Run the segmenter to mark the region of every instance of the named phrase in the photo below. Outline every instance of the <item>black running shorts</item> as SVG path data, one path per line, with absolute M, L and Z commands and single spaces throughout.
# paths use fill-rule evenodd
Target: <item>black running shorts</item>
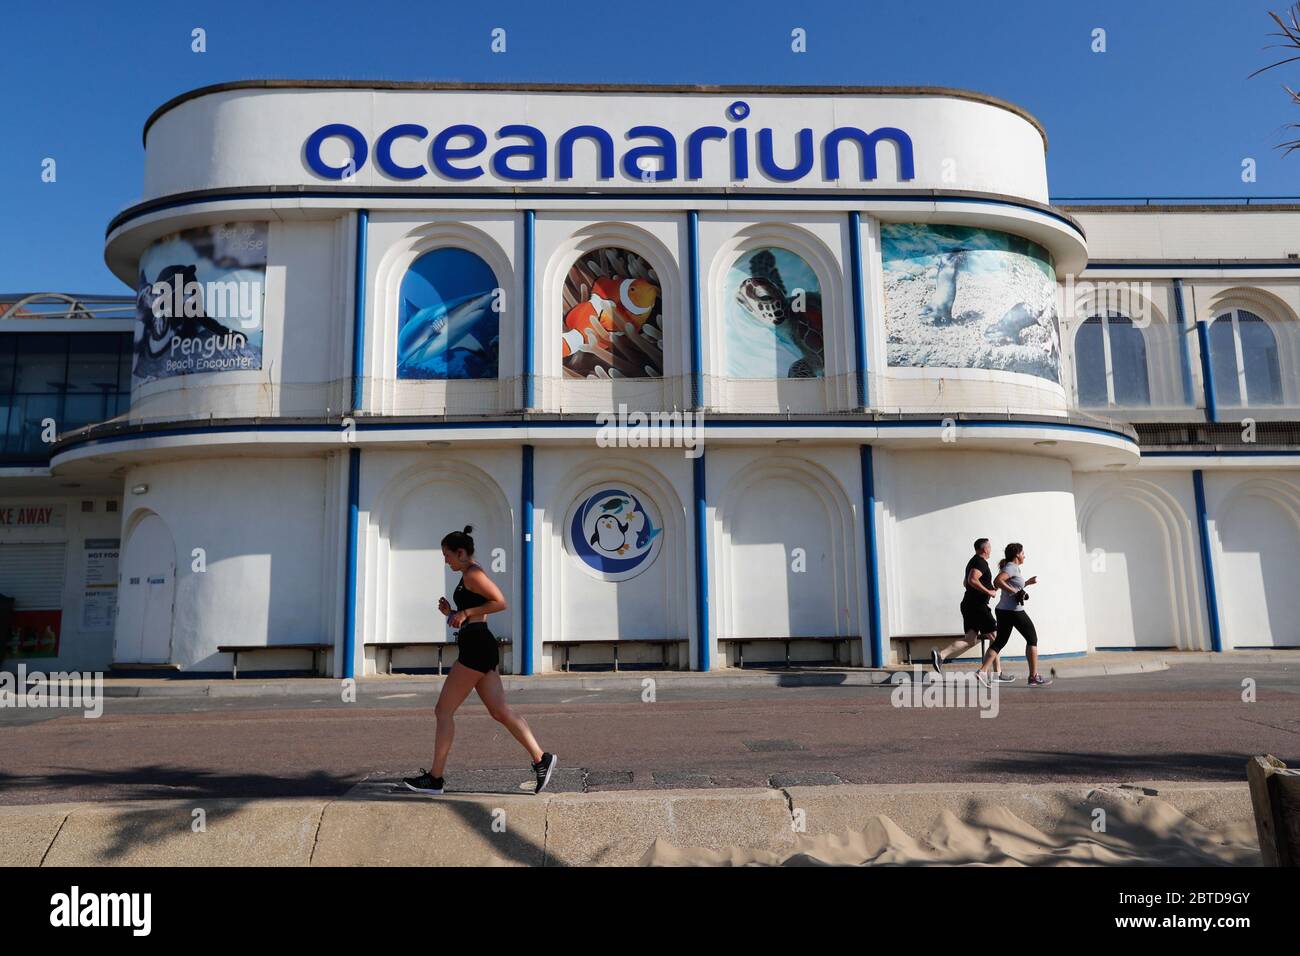
M 960 606 L 963 624 L 963 632 L 974 632 L 981 635 L 995 633 L 997 625 L 993 614 L 988 605 L 987 601 L 975 601 L 963 600 Z
M 487 626 L 482 623 L 473 623 L 463 627 L 458 631 L 457 642 L 459 650 L 458 662 L 472 670 L 484 673 L 497 669 L 499 665 L 499 649 L 496 639 Z

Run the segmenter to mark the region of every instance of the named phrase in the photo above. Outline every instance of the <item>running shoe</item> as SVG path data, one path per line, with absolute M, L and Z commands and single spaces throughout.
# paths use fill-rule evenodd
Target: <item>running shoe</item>
M 1031 686 L 1050 686 L 1053 682 L 1051 679 L 1042 677 L 1039 673 L 1034 675 L 1031 675 L 1027 682 Z
M 403 778 L 403 782 L 407 788 L 415 792 L 431 795 L 444 795 L 444 779 L 440 777 L 434 777 L 426 770 L 421 769 L 420 776 Z
M 977 671 L 975 675 L 980 684 L 987 688 L 991 686 L 987 675 L 983 672 Z
M 993 675 L 993 681 L 1000 683 L 1010 683 L 1015 681 L 1016 679 L 1015 675 L 1008 675 L 1003 672 L 998 672 Z
M 555 755 L 548 752 L 544 752 L 542 759 L 532 764 L 532 768 L 536 775 L 537 783 L 535 793 L 541 793 L 549 783 L 557 764 L 557 759 Z
M 937 649 L 931 649 L 931 656 L 932 664 L 936 672 L 942 672 L 942 660 Z

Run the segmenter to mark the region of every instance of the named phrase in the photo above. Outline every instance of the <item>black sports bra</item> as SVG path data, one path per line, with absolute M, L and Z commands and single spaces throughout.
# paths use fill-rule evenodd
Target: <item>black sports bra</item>
M 490 599 L 467 588 L 464 582 L 464 574 L 453 593 L 453 600 L 458 611 L 465 611 L 488 603 Z

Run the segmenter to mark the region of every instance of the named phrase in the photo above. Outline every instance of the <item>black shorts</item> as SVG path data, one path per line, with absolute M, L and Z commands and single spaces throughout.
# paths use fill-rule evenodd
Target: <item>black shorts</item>
M 994 651 L 1001 652 L 1009 640 L 1013 629 L 1017 631 L 1023 636 L 1027 647 L 1037 647 L 1037 637 L 1035 628 L 1027 612 L 1020 610 L 1011 610 L 997 609 L 997 637 L 992 647 Z
M 963 600 L 960 606 L 963 624 L 963 632 L 974 632 L 981 635 L 994 633 L 997 627 L 996 622 L 987 602 Z
M 475 623 L 460 628 L 457 634 L 457 643 L 459 651 L 458 662 L 475 671 L 486 673 L 497 669 L 499 665 L 499 648 L 495 637 L 487 626 L 481 623 Z

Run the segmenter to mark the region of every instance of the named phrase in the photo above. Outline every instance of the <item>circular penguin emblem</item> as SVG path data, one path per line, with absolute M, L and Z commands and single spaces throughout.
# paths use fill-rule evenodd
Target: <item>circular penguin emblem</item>
M 659 552 L 662 540 L 662 526 L 654 506 L 626 489 L 617 487 L 604 489 L 581 500 L 575 508 L 566 529 L 569 550 L 591 571 L 603 580 L 620 581 L 634 577 L 649 567 Z

